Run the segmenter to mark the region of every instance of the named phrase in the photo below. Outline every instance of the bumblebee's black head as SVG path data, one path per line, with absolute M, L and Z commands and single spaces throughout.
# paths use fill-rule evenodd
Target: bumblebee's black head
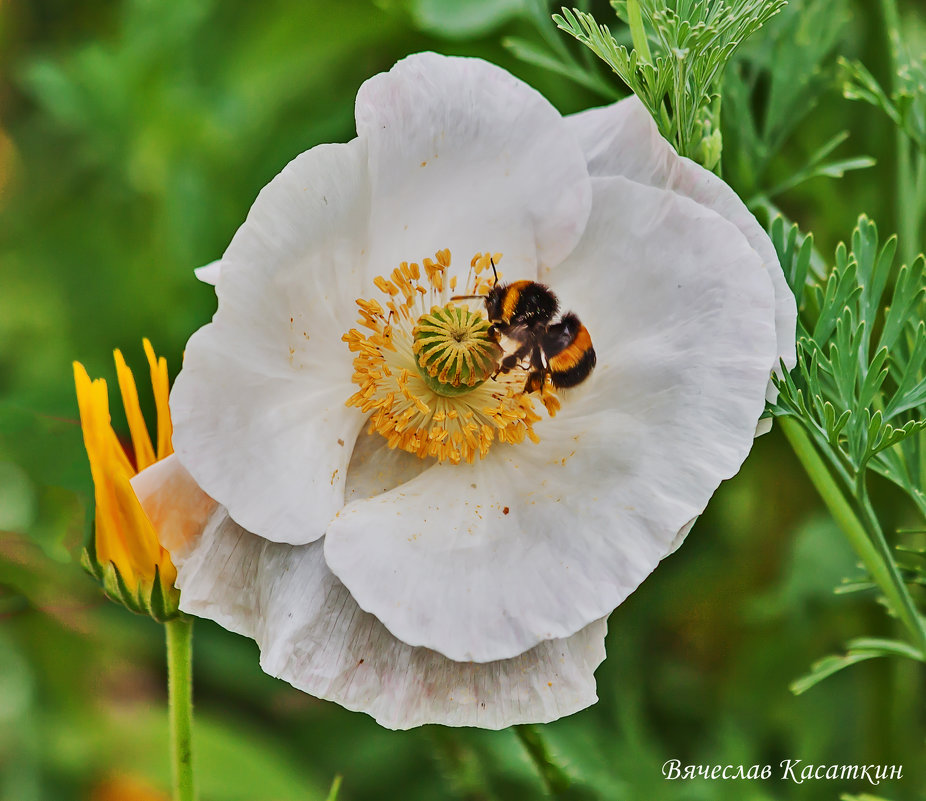
M 503 301 L 507 285 L 496 284 L 488 293 L 485 297 L 485 301 L 488 318 L 491 321 L 501 321 L 501 317 Z
M 506 326 L 527 325 L 551 322 L 559 307 L 557 297 L 545 286 L 536 282 L 523 280 L 494 286 L 486 296 L 486 306 L 489 320 Z

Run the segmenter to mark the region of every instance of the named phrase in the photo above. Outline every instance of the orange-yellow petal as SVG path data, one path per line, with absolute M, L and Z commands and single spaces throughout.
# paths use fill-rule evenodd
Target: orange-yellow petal
M 90 801 L 170 801 L 170 797 L 156 789 L 145 780 L 128 774 L 116 774 L 103 781 L 94 788 L 90 797 Z
M 98 558 L 104 564 L 111 561 L 119 568 L 127 582 L 136 583 L 137 577 L 122 533 L 111 521 L 111 510 L 115 504 L 109 476 L 114 472 L 131 472 L 132 467 L 120 446 L 111 427 L 106 382 L 102 379 L 91 381 L 83 365 L 75 361 L 73 368 L 83 436 L 90 464 L 96 505 L 95 520 L 95 538 Z
M 175 584 L 177 577 L 177 571 L 171 559 L 169 552 L 165 549 L 161 547 L 159 563 L 159 572 L 161 582 L 166 594 Z
M 169 382 L 167 362 L 164 357 L 157 358 L 149 340 L 145 338 L 142 343 L 149 363 L 152 387 L 156 405 L 157 415 L 157 459 L 161 460 L 173 453 L 172 444 L 172 425 L 169 408 Z
M 162 550 L 151 526 L 136 499 L 129 482 L 135 471 L 112 429 L 106 381 L 102 379 L 91 381 L 83 365 L 75 361 L 74 374 L 82 429 L 93 480 L 96 506 L 96 521 L 95 542 L 98 561 L 103 564 L 113 563 L 129 586 L 136 586 L 141 580 L 148 584 L 153 580 L 155 567 L 161 558 Z
M 151 465 L 156 460 L 151 440 L 140 407 L 135 379 L 127 365 L 120 350 L 116 349 L 114 354 L 118 381 L 135 454 L 136 473 Z
M 74 362 L 75 385 L 85 443 L 89 447 L 88 436 L 92 441 L 95 451 L 90 455 L 92 468 L 95 457 L 115 459 L 124 471 L 133 472 L 133 467 L 112 429 L 109 408 L 107 386 L 105 379 L 91 380 L 82 363 Z

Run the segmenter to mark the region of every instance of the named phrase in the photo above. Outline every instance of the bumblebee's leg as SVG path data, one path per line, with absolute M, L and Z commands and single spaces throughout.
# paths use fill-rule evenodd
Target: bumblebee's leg
M 528 374 L 522 394 L 527 394 L 538 391 L 543 394 L 545 383 L 545 379 L 546 375 L 544 371 L 533 371 Z
M 521 357 L 518 357 L 517 353 L 510 354 L 500 361 L 498 366 L 491 377 L 494 379 L 500 374 L 509 372 L 516 367 L 521 360 Z
M 492 376 L 494 380 L 499 374 L 509 372 L 517 366 L 529 352 L 530 345 L 524 345 L 515 351 L 507 355 L 500 361 L 498 366 Z
M 530 368 L 522 394 L 530 393 L 536 391 L 543 393 L 545 386 L 546 375 L 548 371 L 546 360 L 542 349 L 539 344 L 535 344 L 531 352 Z

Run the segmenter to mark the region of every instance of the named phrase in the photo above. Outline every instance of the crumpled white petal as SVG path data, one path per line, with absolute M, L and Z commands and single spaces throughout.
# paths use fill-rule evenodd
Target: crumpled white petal
M 592 380 L 565 400 L 559 415 L 536 426 L 542 442 L 518 447 L 494 446 L 484 461 L 471 465 L 438 465 L 385 494 L 348 504 L 328 528 L 324 552 L 329 565 L 363 609 L 375 615 L 402 641 L 432 649 L 456 660 L 490 661 L 512 657 L 544 640 L 567 637 L 620 604 L 672 548 L 681 529 L 700 513 L 721 481 L 735 474 L 750 449 L 756 422 L 763 410 L 765 385 L 777 358 L 773 285 L 760 259 L 738 228 L 711 210 L 680 195 L 619 178 L 595 178 L 593 210 L 584 237 L 570 257 L 549 275 L 566 308 L 576 308 L 593 335 L 599 362 Z
M 326 568 L 320 542 L 296 547 L 269 542 L 242 529 L 214 502 L 207 520 L 202 520 L 203 495 L 174 456 L 139 474 L 132 484 L 151 519 L 164 524 L 158 529 L 177 566 L 182 611 L 213 619 L 230 630 L 256 639 L 261 649 L 261 668 L 302 690 L 373 716 L 381 725 L 399 730 L 427 723 L 496 729 L 523 722 L 546 722 L 580 710 L 597 701 L 593 672 L 604 657 L 605 618 L 596 621 L 571 638 L 543 643 L 514 659 L 484 664 L 454 662 L 434 652 L 397 641 L 374 617 L 361 611 L 342 584 Z M 193 515 L 202 530 L 194 535 L 172 536 L 170 526 L 187 506 L 200 511 Z
M 668 141 L 661 136 L 650 114 L 635 95 L 617 103 L 585 111 L 565 117 L 571 130 L 577 136 L 586 155 L 590 174 L 594 176 L 622 176 L 646 185 L 669 189 L 690 198 L 720 214 L 738 227 L 761 258 L 774 286 L 776 302 L 776 329 L 779 355 L 789 370 L 796 365 L 795 340 L 797 310 L 793 294 L 787 284 L 772 242 L 743 202 L 725 182 L 692 160 L 679 156 Z M 771 402 L 778 396 L 774 385 L 769 382 L 767 397 Z M 764 424 L 756 434 L 765 433 L 769 428 Z M 780 366 L 776 363 L 776 372 L 780 373 Z
M 219 500 L 240 523 L 274 541 L 305 543 L 323 536 L 327 523 L 343 505 L 347 467 L 354 439 L 364 421 L 360 412 L 343 404 L 353 390 L 351 362 L 340 337 L 353 323 L 355 298 L 368 291 L 373 277 L 364 254 L 369 205 L 365 144 L 356 139 L 348 144 L 319 146 L 298 157 L 264 188 L 222 259 L 216 287 L 219 307 L 213 321 L 194 334 L 186 348 L 184 365 L 171 394 L 175 449 L 185 466 L 209 495 Z
M 537 265 L 554 265 L 568 255 L 580 237 L 590 210 L 591 195 L 585 158 L 574 135 L 556 109 L 535 90 L 503 70 L 480 59 L 448 57 L 422 52 L 398 62 L 389 72 L 372 77 L 361 86 L 356 99 L 357 135 L 369 142 L 370 176 L 374 200 L 371 211 L 371 246 L 384 270 L 390 270 L 402 260 L 413 261 L 447 247 L 464 266 L 475 252 L 503 252 L 506 276 L 536 276 Z

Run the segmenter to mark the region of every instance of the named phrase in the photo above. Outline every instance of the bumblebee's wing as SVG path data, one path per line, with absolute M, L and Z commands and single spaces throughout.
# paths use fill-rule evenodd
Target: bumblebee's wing
M 506 353 L 516 350 L 531 341 L 533 335 L 531 327 L 526 324 L 518 324 L 499 328 L 499 344 Z
M 572 345 L 579 332 L 583 327 L 578 317 L 573 313 L 569 312 L 563 316 L 561 321 L 548 327 L 542 337 L 542 345 L 545 355 L 549 359 L 560 353 Z

